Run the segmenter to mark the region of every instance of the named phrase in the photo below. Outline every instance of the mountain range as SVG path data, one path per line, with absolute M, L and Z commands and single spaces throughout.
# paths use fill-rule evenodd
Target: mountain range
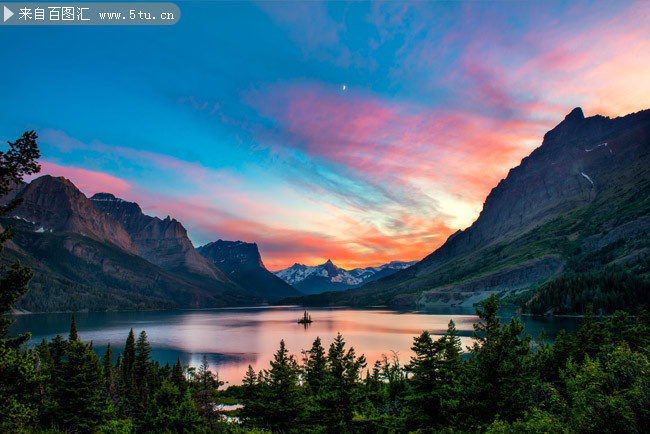
M 536 288 L 563 274 L 595 272 L 607 268 L 628 268 L 647 257 L 650 245 L 650 109 L 613 119 L 598 115 L 586 118 L 579 107 L 567 114 L 563 121 L 545 135 L 542 144 L 508 173 L 488 195 L 479 216 L 471 226 L 450 236 L 442 246 L 411 267 L 357 288 L 282 301 L 309 305 L 381 305 L 419 307 L 442 305 L 470 305 L 494 293 L 508 297 L 534 297 Z
M 204 257 L 217 267 L 222 270 L 231 278 L 236 281 L 244 288 L 252 292 L 256 292 L 263 288 L 264 292 L 261 296 L 271 294 L 273 299 L 294 296 L 301 293 L 295 288 L 267 270 L 263 263 L 257 244 L 238 241 L 228 241 L 218 240 L 197 248 L 198 253 Z
M 33 311 L 98 310 L 181 308 L 195 308 L 258 304 L 301 294 L 264 268 L 257 246 L 251 243 L 242 251 L 240 243 L 219 242 L 222 247 L 218 252 L 213 249 L 205 249 L 205 258 L 194 247 L 181 223 L 170 217 L 162 219 L 145 215 L 137 203 L 122 200 L 109 193 L 100 193 L 88 198 L 70 181 L 64 178 L 45 175 L 25 184 L 16 186 L 3 202 L 19 197 L 24 200 L 8 217 L 0 219 L 0 224 L 5 227 L 10 226 L 17 235 L 7 245 L 2 260 L 5 265 L 17 260 L 32 267 L 36 271 L 28 293 L 15 308 L 19 310 Z M 255 279 L 250 278 L 250 263 L 258 264 L 253 272 Z M 223 269 L 214 264 L 223 264 Z
M 581 108 L 575 108 L 563 121 L 545 135 L 541 145 L 509 172 L 488 195 L 474 224 L 451 235 L 442 246 L 417 263 L 392 262 L 383 266 L 344 270 L 329 262 L 313 267 L 300 264 L 272 273 L 265 268 L 256 243 L 218 240 L 195 249 L 182 223 L 168 216 L 164 219 L 145 215 L 137 203 L 125 201 L 109 193 L 97 193 L 89 199 L 68 179 L 46 175 L 15 187 L 1 202 L 20 197 L 24 202 L 0 220 L 1 227 L 10 227 L 17 235 L 6 244 L 0 266 L 19 260 L 36 271 L 28 293 L 15 308 L 32 312 L 83 310 L 197 308 L 274 303 L 298 303 L 309 306 L 326 305 L 425 307 L 444 305 L 470 305 L 494 293 L 504 297 L 534 299 L 537 288 L 562 275 L 597 272 L 601 270 L 639 270 L 638 263 L 648 263 L 650 220 L 650 109 L 613 119 L 599 115 L 585 118 Z
M 327 260 L 327 262 L 317 266 L 308 266 L 297 263 L 286 269 L 275 271 L 274 274 L 300 291 L 305 294 L 317 294 L 328 291 L 339 291 L 360 286 L 366 283 L 392 274 L 398 271 L 406 268 L 416 263 L 418 261 L 407 262 L 395 261 L 376 267 L 359 268 L 348 270 L 340 268 L 333 264 L 331 260 Z

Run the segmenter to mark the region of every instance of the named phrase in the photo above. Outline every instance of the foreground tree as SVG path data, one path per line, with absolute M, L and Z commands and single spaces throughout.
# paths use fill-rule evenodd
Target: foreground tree
M 306 384 L 308 385 L 310 394 L 317 397 L 321 392 L 323 385 L 325 384 L 327 372 L 327 360 L 325 354 L 325 350 L 322 345 L 320 337 L 317 337 L 314 341 L 310 350 L 305 351 L 304 366 L 304 376 Z
M 136 356 L 135 339 L 133 329 L 131 329 L 126 340 L 124 351 L 121 358 L 119 371 L 120 381 L 120 391 L 123 398 L 122 406 L 124 410 L 128 415 L 132 415 L 137 409 L 137 393 L 135 375 L 135 360 Z
M 201 364 L 195 374 L 194 382 L 195 388 L 194 397 L 199 413 L 208 423 L 213 429 L 219 416 L 215 410 L 217 398 L 217 390 L 222 383 L 220 383 L 217 376 L 210 371 L 210 366 L 206 356 L 204 355 Z
M 255 394 L 247 397 L 247 406 L 251 406 L 245 414 L 250 422 L 273 431 L 284 432 L 297 429 L 303 421 L 305 410 L 305 397 L 298 384 L 300 370 L 293 356 L 288 353 L 283 339 L 279 348 L 270 364 L 272 368 L 258 377 L 258 383 L 252 388 L 248 388 Z
M 189 389 L 184 394 L 180 392 L 176 386 L 168 380 L 164 380 L 161 384 L 160 389 L 154 394 L 152 402 L 142 423 L 139 428 L 140 431 L 157 433 L 162 432 L 205 432 L 205 425 L 197 410 L 194 405 Z
M 105 383 L 99 359 L 90 345 L 78 340 L 70 341 L 66 349 L 66 358 L 62 362 L 56 373 L 56 379 L 52 394 L 54 405 L 51 416 L 54 425 L 69 429 L 76 429 L 84 432 L 93 431 L 108 419 L 110 407 L 106 396 Z
M 334 429 L 340 429 L 349 425 L 352 420 L 355 405 L 361 400 L 359 382 L 361 373 L 366 364 L 364 355 L 357 357 L 353 346 L 346 351 L 344 338 L 339 333 L 330 346 L 327 359 L 326 389 L 319 402 L 323 410 L 321 416 L 323 421 Z
M 2 396 L 0 400 L 0 431 L 7 432 L 20 430 L 32 421 L 36 414 L 35 395 L 39 380 L 34 353 L 19 347 L 31 337 L 28 333 L 14 338 L 9 337 L 9 327 L 13 320 L 3 316 L 11 311 L 12 307 L 28 290 L 27 286 L 33 275 L 31 269 L 16 262 L 8 268 L 3 267 L 0 271 L 0 389 Z M 35 162 L 41 156 L 36 142 L 37 136 L 34 131 L 30 131 L 14 142 L 8 142 L 9 150 L 0 151 L 0 197 L 6 196 L 15 185 L 23 182 L 23 176 L 40 172 L 40 166 Z M 0 226 L 0 253 L 2 252 L 4 243 L 13 237 L 10 227 L 2 229 Z M 16 199 L 0 207 L 0 216 L 5 215 L 21 203 L 23 199 Z
M 134 380 L 139 411 L 143 411 L 149 399 L 150 392 L 155 384 L 155 377 L 152 369 L 151 356 L 151 346 L 148 340 L 146 332 L 142 330 L 135 345 L 135 354 L 133 368 Z
M 497 313 L 499 302 L 495 295 L 491 295 L 475 309 L 480 320 L 474 327 L 474 344 L 471 348 L 468 382 L 466 386 L 471 400 L 471 412 L 476 418 L 474 422 L 479 425 L 488 423 L 498 414 L 504 421 L 513 421 L 522 416 L 525 410 L 530 407 L 532 394 L 532 380 L 530 370 L 530 336 L 524 334 L 524 328 L 518 319 L 512 318 L 509 324 L 501 326 Z

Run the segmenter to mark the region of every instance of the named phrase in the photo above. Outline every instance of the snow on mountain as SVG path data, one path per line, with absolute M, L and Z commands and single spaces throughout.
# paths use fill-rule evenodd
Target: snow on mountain
M 342 290 L 359 286 L 367 282 L 384 277 L 406 268 L 416 263 L 417 261 L 406 262 L 398 261 L 393 261 L 387 264 L 375 267 L 359 268 L 348 270 L 338 267 L 330 260 L 317 266 L 308 266 L 297 263 L 287 269 L 275 271 L 274 274 L 306 294 L 314 294 L 329 291 Z

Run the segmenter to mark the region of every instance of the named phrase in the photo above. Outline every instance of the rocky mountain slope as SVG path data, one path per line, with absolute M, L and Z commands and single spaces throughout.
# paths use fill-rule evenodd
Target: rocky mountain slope
M 151 308 L 192 307 L 214 307 L 260 303 L 264 299 L 233 282 L 231 278 L 197 253 L 187 238 L 185 229 L 173 219 L 162 220 L 127 211 L 115 217 L 128 217 L 144 223 L 134 240 L 118 220 L 99 209 L 67 179 L 45 175 L 17 188 L 7 199 L 18 197 L 25 199 L 7 218 L 0 219 L 2 226 L 10 226 L 18 234 L 7 246 L 1 260 L 7 265 L 17 259 L 35 268 L 35 276 L 28 293 L 16 307 L 30 311 L 145 309 Z M 137 204 L 130 204 L 128 208 L 140 210 Z M 126 223 L 130 231 L 137 226 Z
M 92 196 L 90 200 L 95 207 L 120 223 L 129 235 L 137 247 L 138 254 L 150 262 L 163 268 L 172 270 L 193 272 L 220 281 L 228 281 L 228 277 L 218 268 L 199 254 L 194 247 L 187 234 L 186 230 L 180 222 L 167 216 L 164 220 L 144 214 L 137 203 L 125 201 L 109 193 L 99 193 Z
M 406 268 L 416 263 L 418 261 L 406 262 L 395 261 L 376 267 L 359 268 L 350 270 L 342 269 L 333 264 L 331 260 L 329 260 L 323 264 L 316 266 L 308 266 L 296 263 L 291 267 L 273 273 L 305 294 L 317 294 L 328 291 L 339 291 L 359 286 L 363 284 L 392 274 L 398 271 Z
M 249 291 L 258 295 L 265 300 L 275 300 L 286 297 L 301 295 L 299 291 L 266 269 L 256 244 L 239 241 L 228 241 L 218 240 L 197 248 L 198 253 L 222 270 L 231 278 Z
M 650 109 L 615 119 L 599 116 L 585 118 L 581 109 L 577 108 L 545 136 L 542 145 L 525 158 L 490 193 L 477 220 L 468 228 L 454 234 L 439 248 L 414 266 L 356 289 L 307 297 L 297 301 L 307 305 L 326 305 L 330 304 L 416 306 L 472 304 L 492 293 L 511 296 L 537 287 L 545 282 L 566 272 L 581 272 L 615 266 L 624 267 L 650 252 L 648 233 L 650 229 Z
M 137 248 L 127 233 L 119 223 L 94 207 L 92 202 L 68 180 L 62 177 L 57 178 L 45 175 L 17 188 L 14 196 L 23 199 L 23 203 L 11 215 L 15 217 L 38 224 L 37 232 L 73 232 L 103 242 L 111 243 L 130 253 L 138 254 Z

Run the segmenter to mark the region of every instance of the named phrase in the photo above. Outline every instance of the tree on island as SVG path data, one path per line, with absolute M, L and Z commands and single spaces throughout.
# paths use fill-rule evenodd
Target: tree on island
M 307 311 L 304 311 L 303 317 L 297 322 L 300 324 L 308 324 L 312 323 L 311 317 L 310 316 Z

